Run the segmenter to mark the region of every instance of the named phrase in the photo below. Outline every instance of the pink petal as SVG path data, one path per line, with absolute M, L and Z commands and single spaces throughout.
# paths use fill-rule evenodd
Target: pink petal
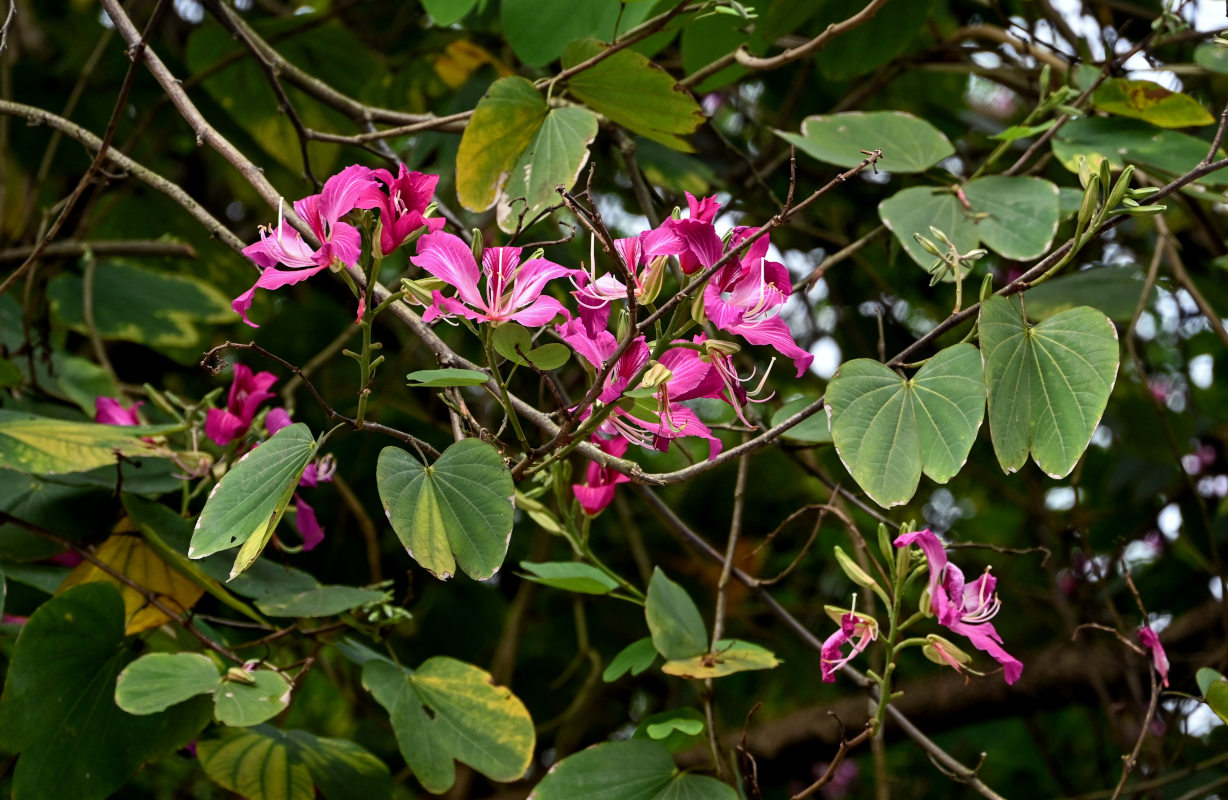
M 796 377 L 801 377 L 812 363 L 814 356 L 797 345 L 786 323 L 778 316 L 751 323 L 743 323 L 727 329 L 740 335 L 750 343 L 760 345 L 770 345 L 782 355 L 793 360 L 796 370 Z
M 527 327 L 535 327 L 547 324 L 559 316 L 569 317 L 570 315 L 558 300 L 549 296 L 540 296 L 532 303 L 522 310 L 510 315 L 509 319 Z
M 224 446 L 247 431 L 248 423 L 226 410 L 215 409 L 210 408 L 207 412 L 205 430 L 206 436 L 219 446 Z
M 547 282 L 552 279 L 573 274 L 574 270 L 544 259 L 533 259 L 521 265 L 515 279 L 510 303 L 511 309 L 517 309 L 537 299 L 542 293 Z
M 946 626 L 951 630 L 968 638 L 971 643 L 977 648 L 988 654 L 1003 666 L 1005 680 L 1008 685 L 1016 682 L 1022 674 L 1023 664 L 1004 650 L 1000 645 L 1001 639 L 992 623 L 984 623 L 973 625 L 961 622 L 956 623 Z
M 320 216 L 332 225 L 342 216 L 355 208 L 374 208 L 374 199 L 369 190 L 378 188 L 369 168 L 356 164 L 344 169 L 326 181 L 320 194 L 319 208 Z
M 1165 687 L 1169 686 L 1168 674 L 1170 666 L 1166 653 L 1155 631 L 1149 626 L 1142 626 L 1138 632 L 1138 638 L 1141 643 L 1150 650 L 1154 668 L 1161 678 Z
M 697 260 L 698 264 L 706 268 L 711 266 L 723 256 L 723 243 L 711 223 L 694 220 L 678 220 L 674 225 L 674 229 L 685 244 L 689 253 Z
M 479 271 L 471 249 L 457 236 L 444 232 L 426 234 L 417 241 L 417 255 L 410 258 L 411 262 L 456 288 L 459 296 L 468 304 L 477 308 L 486 309 L 485 302 L 477 287 Z
M 700 220 L 706 222 L 712 222 L 715 218 L 720 208 L 720 204 L 715 195 L 698 200 L 688 192 L 685 192 L 691 219 Z
M 935 534 L 929 528 L 919 531 L 900 535 L 892 542 L 897 548 L 915 544 L 920 547 L 927 560 L 929 571 L 929 591 L 931 598 L 931 605 L 934 606 L 934 599 L 941 592 L 940 585 L 941 577 L 949 562 L 944 546 Z M 933 610 L 938 613 L 937 606 Z
M 265 418 L 265 428 L 270 436 L 274 435 L 279 431 L 293 423 L 287 411 L 284 408 L 278 407 L 270 410 Z
M 273 268 L 265 270 L 258 279 L 254 287 L 275 290 L 285 286 L 299 283 L 326 269 L 326 265 L 314 265 L 310 267 L 285 270 Z
M 254 328 L 260 327 L 255 323 L 251 322 L 247 315 L 253 302 L 256 286 L 254 286 L 232 301 L 232 309 L 241 316 L 244 322 L 248 325 Z
M 95 404 L 96 413 L 95 423 L 125 426 L 135 426 L 140 424 L 137 414 L 137 409 L 144 403 L 140 400 L 130 408 L 125 409 L 117 398 L 101 397 L 96 397 Z
M 324 529 L 319 523 L 313 508 L 296 493 L 294 496 L 296 512 L 295 517 L 295 524 L 303 540 L 303 551 L 310 551 L 320 544 L 324 538 Z

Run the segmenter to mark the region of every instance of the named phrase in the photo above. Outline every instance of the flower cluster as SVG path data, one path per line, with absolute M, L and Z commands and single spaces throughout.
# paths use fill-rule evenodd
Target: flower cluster
M 730 404 L 743 424 L 751 425 L 743 409 L 752 399 L 730 357 L 741 348 L 736 342 L 698 336 L 661 345 L 641 335 L 622 342 L 609 328 L 612 306 L 633 294 L 638 303 L 652 303 L 659 293 L 671 258 L 684 276 L 693 276 L 727 257 L 729 261 L 713 273 L 697 301 L 696 317 L 751 344 L 768 345 L 793 362 L 800 377 L 814 358 L 796 343 L 779 313 L 791 290 L 787 269 L 768 258 L 769 238 L 762 234 L 737 255 L 730 255 L 759 231 L 739 226 L 723 240 L 713 225 L 721 209 L 715 197 L 699 199 L 687 193 L 688 216 L 670 219 L 653 229 L 614 242 L 622 268 L 600 275 L 592 262 L 585 271 L 564 266 L 535 254 L 525 259 L 519 247 L 470 247 L 456 235 L 442 231 L 443 220 L 429 217 L 431 198 L 439 177 L 399 168 L 398 174 L 353 164 L 326 180 L 320 194 L 297 200 L 293 207 L 320 245 L 313 248 L 282 217 L 244 251 L 262 270 L 259 280 L 231 304 L 246 322 L 256 288 L 274 289 L 299 282 L 323 270 L 370 266 L 362 257 L 363 236 L 350 212 L 369 209 L 363 219 L 376 224 L 369 237 L 375 260 L 416 238 L 416 252 L 409 260 L 444 286 L 408 300 L 424 302 L 423 321 L 459 319 L 495 326 L 510 323 L 539 328 L 557 322 L 552 331 L 598 372 L 617 351 L 623 351 L 604 379 L 596 405 L 581 412 L 584 419 L 599 411 L 603 416 L 590 441 L 611 456 L 621 457 L 630 443 L 665 451 L 676 438 L 699 437 L 708 441 L 710 458 L 720 452 L 721 442 L 685 402 L 698 398 L 719 398 Z M 255 407 L 266 398 L 270 379 L 238 373 L 227 409 L 210 412 L 208 436 L 220 444 L 246 432 Z M 574 492 L 586 514 L 597 514 L 612 500 L 614 487 L 626 478 L 594 463 Z M 546 287 L 555 278 L 569 281 L 577 307 L 576 318 Z M 365 310 L 359 297 L 359 322 Z

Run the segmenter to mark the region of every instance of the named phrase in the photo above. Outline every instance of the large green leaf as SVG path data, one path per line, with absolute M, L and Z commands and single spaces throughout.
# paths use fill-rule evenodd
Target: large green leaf
M 476 439 L 466 439 L 452 445 L 431 466 L 425 466 L 404 450 L 390 446 L 381 451 L 377 464 L 377 485 L 382 502 L 391 525 L 412 558 L 438 578 L 448 579 L 458 567 L 473 579 L 490 578 L 502 565 L 512 530 L 514 484 L 501 456 L 491 445 Z
M 1215 118 L 1193 98 L 1188 95 L 1172 91 L 1152 81 L 1119 78 L 1106 81 L 1092 95 L 1093 103 L 1097 109 L 1114 115 L 1139 119 L 1164 128 L 1176 128 L 1214 124 Z
M 490 377 L 484 373 L 476 370 L 453 368 L 414 371 L 406 375 L 407 384 L 412 388 L 440 388 L 458 386 L 475 386 L 484 384 Z
M 267 721 L 288 707 L 291 691 L 290 682 L 279 672 L 262 669 L 244 673 L 248 677 L 243 681 L 228 679 L 214 693 L 214 714 L 220 723 L 233 727 L 247 727 Z
M 681 586 L 669 579 L 661 569 L 656 567 L 650 580 L 645 605 L 645 615 L 654 646 L 658 652 L 668 660 L 685 659 L 708 652 L 708 636 L 698 607 Z
M 478 0 L 423 0 L 423 7 L 438 26 L 448 26 L 459 21 L 467 15 L 476 4 Z
M 130 664 L 120 673 L 115 689 L 115 701 L 120 708 L 129 713 L 139 715 L 155 713 L 199 695 L 213 693 L 223 682 L 217 666 L 209 657 L 199 653 L 154 653 L 143 656 Z
M 317 737 L 303 730 L 280 731 L 266 724 L 248 728 L 223 728 L 214 730 L 215 735 L 199 742 L 197 748 L 198 759 L 209 777 L 225 788 L 251 800 L 310 800 L 316 796 L 313 784 L 327 800 L 367 800 L 392 796 L 392 780 L 386 765 L 362 747 L 350 741 Z
M 522 219 L 526 225 L 542 210 L 561 201 L 556 189 L 560 184 L 569 189 L 574 185 L 589 157 L 588 146 L 596 136 L 598 129 L 597 117 L 587 109 L 572 107 L 551 109 L 531 141 L 515 163 L 497 203 L 497 222 L 505 232 L 515 232 Z
M 194 739 L 208 720 L 208 704 L 201 699 L 149 716 L 132 716 L 114 704 L 116 677 L 134 655 L 124 645 L 124 608 L 118 592 L 109 584 L 93 583 L 71 589 L 39 606 L 22 628 L 9 663 L 0 708 L 0 751 L 20 754 L 12 778 L 13 796 L 27 800 L 89 800 L 111 796 L 144 762 L 167 756 Z
M 143 432 L 148 433 L 157 429 L 126 427 L 52 419 L 14 411 L 0 410 L 0 467 L 28 473 L 49 474 L 81 472 L 118 463 L 118 456 L 133 457 L 171 456 L 170 451 L 161 451 L 138 438 Z
M 1228 724 L 1228 682 L 1222 674 L 1213 669 L 1204 667 L 1199 669 L 1196 674 L 1196 680 L 1202 694 L 1203 700 L 1220 719 Z
M 189 276 L 146 269 L 121 260 L 100 262 L 96 269 L 93 304 L 95 330 L 102 339 L 118 339 L 136 342 L 155 348 L 193 347 L 199 343 L 200 333 L 197 326 L 203 323 L 220 323 L 233 321 L 234 315 L 228 298 L 212 286 Z M 55 278 L 47 289 L 53 312 L 62 323 L 81 333 L 87 332 L 83 311 L 83 277 L 66 272 Z
M 981 345 L 984 355 L 991 435 L 999 463 L 1006 472 L 1015 472 L 1026 462 L 1029 452 L 1042 471 L 1057 479 L 1069 474 L 1085 450 L 1102 415 L 1115 381 L 1118 365 L 1118 339 L 1113 323 L 1101 313 L 1085 306 L 1063 311 L 1033 326 L 1025 320 L 1019 300 L 994 297 L 982 304 L 979 327 Z
M 544 97 L 528 80 L 520 77 L 507 77 L 494 82 L 476 107 L 462 135 L 456 159 L 456 191 L 461 205 L 474 212 L 483 211 L 493 206 L 521 156 L 533 142 L 538 130 L 546 119 L 548 108 Z
M 881 506 L 890 507 L 907 502 L 915 493 L 922 473 L 943 484 L 958 472 L 967 459 L 986 410 L 981 353 L 970 344 L 958 344 L 937 353 L 909 380 L 875 360 L 858 359 L 844 363 L 831 378 L 826 395 L 833 439 L 839 456 L 858 485 Z
M 680 136 L 690 134 L 704 123 L 705 118 L 701 109 L 689 92 L 675 81 L 671 75 L 642 55 L 631 50 L 622 50 L 569 79 L 568 85 L 571 92 L 591 108 L 611 120 L 640 135 L 679 150 L 688 151 L 694 149 Z M 563 55 L 564 66 L 573 66 L 598 54 L 604 47 L 598 42 L 590 39 L 569 43 Z
M 1088 159 L 1094 164 L 1105 158 L 1116 170 L 1130 164 L 1171 175 L 1180 175 L 1192 169 L 1208 154 L 1210 143 L 1184 133 L 1160 128 L 1142 121 L 1113 118 L 1092 117 L 1072 121 L 1063 126 L 1052 139 L 1052 152 L 1068 170 L 1077 173 L 1081 159 Z M 1200 183 L 1212 186 L 1221 186 L 1228 182 L 1223 171 L 1199 178 Z
M 964 186 L 964 195 L 971 208 L 973 221 L 981 241 L 988 248 L 1007 258 L 1018 260 L 1032 259 L 1043 255 L 1048 248 L 1057 230 L 1060 215 L 1059 190 L 1055 184 L 1039 178 L 1022 177 L 990 176 L 971 181 Z
M 382 659 L 373 659 L 364 664 L 362 682 L 380 704 L 387 709 L 404 759 L 424 787 L 435 794 L 448 790 L 454 779 L 454 760 L 462 762 L 495 781 L 512 781 L 521 777 L 531 762 L 535 739 L 531 717 L 521 701 L 505 687 L 496 686 L 488 672 L 448 657 L 433 657 L 426 661 L 414 672 Z
M 197 757 L 206 774 L 221 786 L 249 800 L 313 800 L 315 793 L 311 772 L 300 756 L 297 744 L 286 734 L 265 724 L 254 728 L 222 728 L 215 731 L 216 736 L 197 742 Z
M 782 438 L 808 443 L 831 443 L 831 437 L 829 421 L 825 413 L 820 412 L 814 414 L 802 422 L 794 426 L 782 434 Z M 800 397 L 786 403 L 772 414 L 771 423 L 773 427 L 780 424 L 790 417 L 812 404 L 816 398 L 810 397 Z
M 888 63 L 907 48 L 925 29 L 925 22 L 934 4 L 934 0 L 911 0 L 903 3 L 895 3 L 866 22 L 835 38 L 816 54 L 815 60 L 823 77 L 829 81 L 841 81 L 869 73 Z M 822 8 L 814 30 L 822 30 L 829 24 L 844 20 L 859 9 L 857 5 L 844 2 L 818 2 Z
M 905 250 L 919 264 L 927 267 L 936 259 L 915 240 L 916 233 L 935 241 L 931 227 L 942 230 L 963 254 L 981 244 L 1010 259 L 1031 259 L 1041 255 L 1049 248 L 1060 219 L 1059 190 L 1052 182 L 1032 177 L 989 176 L 969 182 L 962 187 L 967 206 L 948 188 L 937 190 L 925 187 L 908 187 L 879 203 L 879 214 L 884 223 L 895 235 Z
M 713 778 L 680 772 L 674 764 L 670 751 L 661 743 L 645 739 L 632 739 L 627 741 L 602 743 L 565 758 L 551 769 L 530 795 L 531 800 L 737 800 L 739 794 L 731 787 Z
M 879 164 L 880 169 L 894 173 L 912 173 L 923 172 L 954 153 L 954 147 L 944 134 L 928 122 L 909 113 L 897 111 L 876 111 L 872 112 L 850 112 L 806 117 L 802 122 L 800 135 L 776 130 L 777 135 L 796 146 L 801 151 L 818 160 L 846 168 L 859 165 L 867 157 L 862 151 L 883 150 L 883 157 Z
M 574 41 L 594 37 L 606 41 L 612 40 L 620 13 L 620 0 L 586 0 L 582 10 L 571 0 L 501 0 L 501 19 L 505 38 L 517 56 L 526 66 L 535 67 L 543 66 L 559 57 L 568 45 Z
M 253 537 L 263 546 L 275 528 L 291 498 L 300 478 L 314 451 L 315 443 L 307 426 L 302 423 L 295 423 L 283 429 L 243 457 L 214 487 L 197 521 L 188 551 L 189 558 L 199 559 L 220 551 L 245 544 Z M 233 570 L 231 578 L 243 570 Z

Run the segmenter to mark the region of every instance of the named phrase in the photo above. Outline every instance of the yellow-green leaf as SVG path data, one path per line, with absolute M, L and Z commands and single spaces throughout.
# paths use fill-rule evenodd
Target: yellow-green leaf
M 662 667 L 662 672 L 680 677 L 695 679 L 717 678 L 738 672 L 774 668 L 779 662 L 771 651 L 749 642 L 732 639 L 719 640 L 713 652 L 689 658 L 667 661 Z
M 457 173 L 456 182 L 458 199 L 465 208 L 477 212 L 489 209 L 495 202 L 520 157 L 530 145 L 546 118 L 548 109 L 545 99 L 529 80 L 519 77 L 510 77 L 497 80 L 478 104 L 462 136 L 457 155 Z
M 0 410 L 0 467 L 36 474 L 57 474 L 81 472 L 117 463 L 119 457 L 167 457 L 172 454 L 138 439 L 140 433 L 150 433 L 151 429 L 104 425 L 88 422 L 77 422 L 46 418 L 20 412 Z
M 263 725 L 252 729 L 238 728 L 218 728 L 216 738 L 202 739 L 197 744 L 197 757 L 207 775 L 221 786 L 250 800 L 313 800 L 315 792 L 309 768 L 298 758 L 297 745 L 285 734 L 271 727 Z
M 1140 119 L 1164 128 L 1175 128 L 1208 125 L 1215 122 L 1215 117 L 1190 96 L 1169 90 L 1152 81 L 1119 78 L 1106 81 L 1093 93 L 1093 104 L 1100 110 L 1114 115 Z

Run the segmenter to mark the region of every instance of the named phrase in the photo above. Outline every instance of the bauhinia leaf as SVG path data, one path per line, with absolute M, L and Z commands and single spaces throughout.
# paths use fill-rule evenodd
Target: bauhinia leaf
M 57 474 L 81 472 L 118 463 L 119 457 L 135 458 L 156 456 L 169 457 L 171 453 L 157 448 L 137 438 L 158 429 L 124 427 L 46 418 L 20 412 L 0 410 L 0 467 L 33 474 Z
M 682 587 L 668 578 L 661 569 L 656 567 L 650 581 L 645 604 L 645 614 L 653 644 L 658 652 L 668 660 L 687 659 L 707 653 L 708 646 L 707 632 L 697 606 Z
M 531 760 L 535 741 L 534 725 L 527 710 L 509 689 L 495 685 L 488 672 L 448 657 L 433 657 L 413 672 L 381 658 L 368 661 L 363 668 L 363 684 L 388 711 L 403 757 L 424 787 L 436 795 L 447 790 L 454 781 L 454 760 L 462 762 L 495 781 L 511 781 L 522 777 Z
M 1033 326 L 1025 320 L 1020 300 L 992 297 L 981 306 L 979 329 L 985 360 L 985 382 L 988 389 L 988 408 L 993 444 L 1000 464 L 1007 473 L 1017 471 L 1030 455 L 1045 473 L 1057 479 L 1069 475 L 1087 447 L 1106 406 L 1118 369 L 1118 340 L 1114 324 L 1100 312 L 1087 307 L 1069 308 Z
M 479 580 L 491 577 L 503 563 L 512 531 L 514 484 L 501 456 L 491 445 L 476 439 L 466 439 L 451 445 L 431 466 L 425 466 L 406 451 L 393 447 L 384 448 L 378 459 L 376 476 L 379 493 L 390 523 L 411 557 L 435 576 L 444 579 L 451 578 L 458 565 L 468 576 Z
M 457 194 L 461 204 L 470 211 L 481 212 L 493 206 L 500 191 L 504 186 L 521 156 L 530 145 L 547 116 L 548 108 L 545 99 L 529 80 L 519 77 L 510 77 L 497 80 L 478 104 L 462 136 L 457 155 Z
M 844 363 L 830 381 L 826 395 L 832 435 L 839 456 L 860 487 L 881 506 L 889 507 L 905 503 L 915 494 L 922 472 L 941 484 L 951 479 L 965 464 L 986 410 L 981 353 L 970 344 L 958 344 L 937 353 L 909 380 L 875 360 L 857 359 Z
M 675 765 L 669 750 L 661 743 L 647 739 L 632 739 L 627 741 L 602 743 L 565 758 L 551 769 L 530 795 L 530 800 L 582 800 L 587 797 L 605 800 L 735 800 L 739 796 L 732 787 L 713 778 L 680 772 Z
M 209 657 L 199 653 L 153 653 L 143 656 L 130 664 L 120 673 L 115 690 L 115 701 L 120 708 L 129 713 L 140 715 L 155 713 L 199 695 L 211 693 L 222 685 L 222 677 L 217 666 Z
M 561 185 L 569 189 L 574 185 L 589 157 L 588 147 L 596 136 L 598 129 L 597 117 L 585 108 L 565 107 L 551 109 L 526 148 L 517 160 L 498 199 L 496 216 L 499 226 L 506 232 L 514 232 L 523 223 L 527 225 L 544 209 L 559 202 L 557 187 Z

